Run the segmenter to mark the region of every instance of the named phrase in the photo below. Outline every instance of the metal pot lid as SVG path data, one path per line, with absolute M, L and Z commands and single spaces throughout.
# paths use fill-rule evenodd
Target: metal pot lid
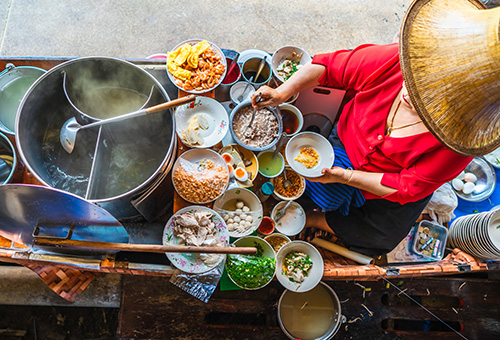
M 71 240 L 110 242 L 128 243 L 129 237 L 124 227 L 110 214 L 105 210 L 75 195 L 59 190 L 40 186 L 17 184 L 0 185 L 0 235 L 11 240 L 33 248 L 34 232 L 37 228 L 39 236 L 63 238 L 70 234 Z

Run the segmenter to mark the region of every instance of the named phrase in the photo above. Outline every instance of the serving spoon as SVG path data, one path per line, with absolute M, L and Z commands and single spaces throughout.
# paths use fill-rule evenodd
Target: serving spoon
M 190 95 L 185 97 L 173 100 L 147 108 L 121 115 L 111 118 L 100 120 L 96 122 L 85 125 L 79 124 L 74 117 L 67 120 L 62 127 L 60 133 L 60 142 L 62 146 L 67 153 L 71 154 L 74 148 L 77 133 L 81 130 L 116 122 L 122 121 L 130 118 L 137 117 L 160 111 L 161 111 L 175 107 L 192 102 L 196 99 L 196 95 Z
M 286 189 L 287 188 L 292 184 L 290 180 L 287 179 L 286 171 L 286 167 L 283 171 L 284 179 L 283 185 L 283 189 Z

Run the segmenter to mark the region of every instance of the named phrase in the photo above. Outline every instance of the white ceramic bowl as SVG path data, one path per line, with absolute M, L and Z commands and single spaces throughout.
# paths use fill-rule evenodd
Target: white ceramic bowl
M 304 229 L 306 222 L 306 215 L 304 210 L 300 204 L 295 201 L 291 203 L 283 217 L 276 222 L 276 216 L 279 210 L 283 208 L 289 201 L 282 201 L 275 205 L 272 211 L 271 216 L 275 222 L 275 226 L 276 230 L 283 234 L 290 236 L 294 236 L 300 233 Z
M 305 191 L 306 183 L 304 177 L 297 173 L 296 173 L 288 164 L 280 175 L 272 179 L 272 183 L 274 186 L 274 190 L 273 194 L 275 195 L 277 199 L 285 201 L 290 200 L 295 200 L 299 198 L 303 195 Z M 284 183 L 284 178 L 283 174 L 286 170 L 287 177 L 289 181 L 290 177 L 294 175 L 299 176 L 300 182 L 300 187 L 298 192 L 296 195 L 288 197 L 283 195 L 278 192 L 278 188 L 281 192 L 283 181 Z M 293 188 L 293 186 L 290 187 Z
M 278 252 L 276 259 L 276 276 L 279 282 L 288 290 L 296 292 L 306 292 L 314 288 L 322 279 L 324 271 L 324 265 L 322 256 L 314 246 L 304 241 L 293 241 L 283 246 Z M 283 274 L 283 264 L 285 256 L 292 252 L 292 251 L 301 252 L 309 256 L 313 264 L 308 274 L 308 275 L 302 283 L 291 282 L 288 277 Z
M 266 170 L 265 165 L 266 167 L 266 162 L 263 162 L 264 157 L 270 157 L 274 154 L 274 150 L 267 150 L 265 151 L 261 151 L 258 155 L 257 153 L 257 157 L 259 164 L 259 169 L 258 171 L 263 177 L 268 178 L 274 178 L 280 175 L 283 171 L 285 167 L 285 162 L 284 158 L 282 154 L 278 152 L 276 156 L 276 158 L 274 158 L 274 162 L 278 163 L 279 162 L 280 163 L 280 167 L 278 171 L 274 173 L 270 173 L 265 171 Z
M 181 141 L 189 147 L 198 148 L 208 148 L 220 143 L 227 133 L 229 128 L 228 121 L 229 121 L 227 112 L 222 105 L 217 100 L 199 95 L 194 102 L 177 107 L 175 112 L 176 130 L 177 134 Z M 182 137 L 184 132 L 188 129 L 189 121 L 198 118 L 202 117 L 208 121 L 209 125 L 208 129 L 198 129 L 199 135 L 203 138 L 204 142 L 202 145 L 187 145 Z
M 219 241 L 227 246 L 229 242 L 229 235 L 226 224 L 225 224 L 223 219 L 218 213 L 211 209 L 203 206 L 188 206 L 175 213 L 168 221 L 164 229 L 162 241 L 163 245 L 179 245 L 179 240 L 173 233 L 175 225 L 174 218 L 176 216 L 181 215 L 187 212 L 211 212 L 213 215 L 212 219 L 218 231 Z M 225 257 L 223 254 L 219 255 L 219 260 L 214 264 L 209 266 L 204 263 L 203 262 L 198 254 L 188 253 L 166 253 L 167 257 L 174 266 L 180 270 L 190 273 L 204 273 L 216 267 Z
M 283 129 L 288 135 L 290 137 L 294 136 L 302 130 L 304 121 L 303 116 L 301 112 L 297 107 L 293 105 L 288 103 L 284 103 L 284 104 L 279 105 L 279 107 L 282 113 L 282 118 L 283 116 L 283 111 L 286 110 L 292 112 L 295 116 L 297 118 L 298 124 L 297 128 L 292 132 L 293 131 L 288 131 L 286 130 L 286 126 L 285 119 L 283 119 Z
M 245 203 L 245 205 L 249 207 L 250 212 L 244 214 L 248 216 L 252 215 L 252 224 L 250 228 L 246 229 L 242 232 L 240 232 L 236 229 L 229 231 L 229 235 L 236 238 L 243 237 L 252 234 L 259 227 L 263 214 L 263 207 L 258 197 L 250 190 L 242 188 L 234 188 L 226 191 L 224 195 L 217 199 L 214 203 L 213 209 L 219 213 L 223 218 L 227 222 L 231 217 L 234 221 L 234 217 L 230 213 L 236 214 L 235 213 L 224 208 L 227 204 L 232 206 L 237 201 L 241 201 Z
M 262 256 L 271 258 L 276 260 L 276 255 L 272 246 L 268 242 L 261 238 L 256 236 L 247 236 L 240 238 L 233 243 L 234 246 L 245 247 L 253 247 L 257 245 L 261 247 L 263 251 Z M 259 287 L 254 288 L 250 288 L 244 287 L 234 280 L 231 276 L 228 270 L 228 276 L 234 284 L 241 288 L 248 290 L 256 290 L 264 287 L 271 282 L 275 275 L 272 275 L 267 282 Z M 228 266 L 228 262 L 226 260 L 226 267 Z
M 273 246 L 273 240 L 280 240 L 283 242 L 285 242 L 285 244 L 291 242 L 291 239 L 287 236 L 283 234 L 279 233 L 273 233 L 264 237 L 264 241 L 265 240 L 272 246 L 276 253 L 280 250 Z
M 256 91 L 253 85 L 246 83 L 248 82 L 242 81 L 240 81 L 231 86 L 230 91 L 230 97 L 232 101 L 236 104 L 240 104 L 242 102 L 249 100 L 254 92 Z M 243 94 L 244 90 L 246 94 L 240 102 L 238 98 Z M 249 86 L 246 88 L 247 84 Z
M 500 168 L 500 148 L 498 148 L 488 154 L 484 155 L 484 157 L 490 164 L 496 168 Z
M 227 189 L 229 181 L 229 171 L 226 163 L 220 155 L 211 149 L 190 149 L 179 156 L 174 164 L 172 168 L 172 179 L 174 188 L 181 197 L 188 202 L 196 204 L 204 204 L 212 202 L 221 196 Z M 188 173 L 199 173 L 195 171 L 199 168 L 199 164 L 205 160 L 209 160 L 213 162 L 216 167 L 221 167 L 222 169 L 221 173 L 226 175 L 226 179 L 222 186 L 221 191 L 217 196 L 210 199 L 205 199 L 201 196 L 197 196 L 195 191 L 192 195 L 191 191 L 195 190 L 195 185 L 187 183 L 183 183 L 179 181 L 180 187 L 176 185 L 175 177 L 177 169 L 182 166 Z M 202 181 L 213 183 L 216 173 L 205 171 L 199 171 L 200 175 L 204 177 Z M 197 182 L 195 183 L 198 188 L 196 190 L 200 191 L 206 192 L 202 186 L 203 184 L 199 178 L 196 178 Z
M 312 59 L 310 55 L 305 51 L 303 49 L 296 46 L 288 45 L 290 46 L 284 46 L 277 49 L 273 54 L 271 61 L 271 66 L 274 76 L 281 81 L 285 81 L 283 76 L 279 75 L 277 70 L 278 66 L 282 64 L 287 58 L 291 58 L 294 51 L 298 55 L 302 54 L 299 65 L 304 65 Z
M 291 138 L 287 144 L 285 151 L 286 159 L 293 170 L 305 177 L 318 177 L 322 176 L 321 170 L 324 168 L 332 168 L 334 161 L 334 154 L 333 147 L 327 139 L 318 133 L 310 132 L 301 132 Z M 295 159 L 303 147 L 312 147 L 319 155 L 318 163 L 311 168 L 307 168 L 301 163 L 295 160 Z
M 180 43 L 173 48 L 172 51 L 176 50 L 183 45 L 187 43 L 194 45 L 202 41 L 206 41 L 210 44 L 211 48 L 216 55 L 220 57 L 221 62 L 224 66 L 224 72 L 219 79 L 219 80 L 213 87 L 198 91 L 196 90 L 188 90 L 184 89 L 176 83 L 176 79 L 168 70 L 168 66 L 166 71 L 171 82 L 179 89 L 186 92 L 196 94 L 205 93 L 210 91 L 214 89 L 221 84 L 224 78 L 227 71 L 227 66 L 226 59 L 222 51 L 218 46 L 211 42 L 205 39 L 190 39 Z

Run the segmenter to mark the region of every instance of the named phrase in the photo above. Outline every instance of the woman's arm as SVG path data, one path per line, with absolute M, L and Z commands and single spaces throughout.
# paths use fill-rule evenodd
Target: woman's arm
M 315 178 L 306 178 L 310 181 L 324 183 L 337 183 L 346 184 L 371 193 L 378 196 L 385 196 L 397 192 L 398 190 L 385 185 L 381 184 L 381 180 L 384 174 L 382 173 L 378 173 L 346 169 L 339 167 L 334 167 L 330 169 L 326 168 L 322 170 L 323 176 Z
M 277 88 L 275 89 L 265 86 L 260 87 L 252 96 L 251 100 L 253 106 L 257 109 L 268 106 L 276 106 L 282 103 L 287 99 L 299 92 L 305 89 L 319 85 L 319 80 L 323 74 L 326 68 L 325 66 L 318 64 L 313 64 L 309 62 L 302 67 L 296 72 L 285 82 Z M 258 103 L 255 102 L 259 92 L 262 94 L 262 101 Z

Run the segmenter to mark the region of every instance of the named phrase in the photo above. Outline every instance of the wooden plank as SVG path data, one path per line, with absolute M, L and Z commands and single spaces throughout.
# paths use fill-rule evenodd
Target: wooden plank
M 284 289 L 275 281 L 261 290 L 253 291 L 216 291 L 208 304 L 203 303 L 179 289 L 172 286 L 165 278 L 152 278 L 124 277 L 123 284 L 122 305 L 118 333 L 122 337 L 176 339 L 286 339 L 279 327 L 277 316 L 277 303 Z M 336 281 L 328 283 L 336 292 L 342 304 L 342 314 L 348 319 L 336 335 L 335 339 L 429 339 L 460 339 L 458 335 L 451 331 L 427 312 L 416 305 L 392 286 L 387 287 L 385 281 L 353 283 Z M 390 281 L 417 300 L 438 317 L 460 330 L 464 336 L 470 339 L 494 339 L 500 337 L 500 294 L 495 281 L 483 279 L 459 278 L 441 278 L 397 279 Z M 155 294 L 144 294 L 144 292 L 155 292 Z

